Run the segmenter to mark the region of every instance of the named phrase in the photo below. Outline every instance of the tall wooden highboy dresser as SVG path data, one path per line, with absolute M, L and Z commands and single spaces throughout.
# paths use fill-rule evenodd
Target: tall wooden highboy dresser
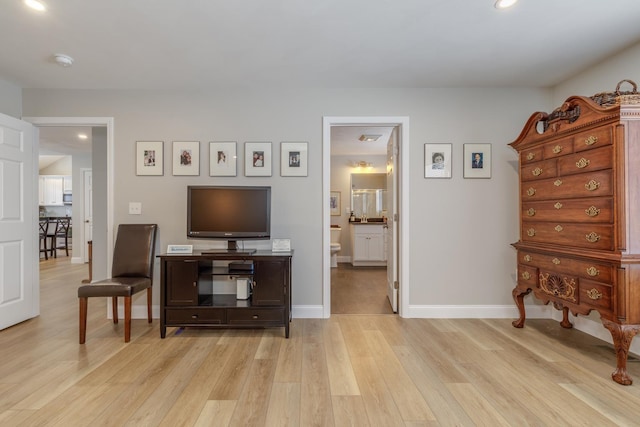
M 512 325 L 518 328 L 524 327 L 525 315 L 524 296 L 531 292 L 539 299 L 563 311 L 562 327 L 572 327 L 567 314 L 585 315 L 594 310 L 598 312 L 604 326 L 612 335 L 618 364 L 612 375 L 614 381 L 627 386 L 633 382 L 626 369 L 627 356 L 632 339 L 640 330 L 640 97 L 632 81 L 626 81 L 634 86 L 633 92 L 620 92 L 620 83 L 615 92 L 598 94 L 591 97 L 572 96 L 551 113 L 537 112 L 530 117 L 518 138 L 510 144 L 519 154 L 520 198 L 520 240 L 512 245 L 517 249 L 518 279 L 512 294 L 521 316 Z

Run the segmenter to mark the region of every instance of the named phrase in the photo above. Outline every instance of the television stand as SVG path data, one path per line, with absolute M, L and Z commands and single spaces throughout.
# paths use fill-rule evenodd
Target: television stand
M 222 254 L 228 254 L 235 255 L 233 254 L 242 255 L 250 255 L 255 253 L 256 249 L 233 250 L 227 249 L 209 249 L 201 252 L 203 255 Z

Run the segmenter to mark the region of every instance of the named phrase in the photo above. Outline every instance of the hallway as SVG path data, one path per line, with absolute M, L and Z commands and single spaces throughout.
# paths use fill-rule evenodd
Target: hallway
M 331 314 L 394 314 L 387 297 L 386 280 L 387 272 L 386 267 L 354 267 L 347 263 L 339 263 L 337 268 L 331 268 Z

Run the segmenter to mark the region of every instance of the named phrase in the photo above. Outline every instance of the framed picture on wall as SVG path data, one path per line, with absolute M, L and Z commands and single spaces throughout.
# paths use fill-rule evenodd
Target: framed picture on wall
M 308 176 L 308 142 L 281 142 L 281 176 L 291 176 L 304 177 Z
M 245 176 L 272 176 L 272 165 L 271 142 L 245 142 Z
M 474 144 L 464 144 L 463 150 L 464 168 L 464 178 L 491 178 L 491 163 L 492 159 L 491 154 L 491 144 L 487 143 Z
M 163 176 L 163 141 L 136 141 L 136 175 L 141 176 Z
M 209 176 L 237 176 L 237 161 L 236 142 L 210 142 L 209 146 L 210 148 L 210 167 Z
M 331 191 L 330 194 L 330 212 L 331 216 L 340 216 L 341 214 L 341 193 L 338 191 Z
M 425 158 L 424 162 L 425 166 L 425 178 L 452 178 L 452 144 L 425 144 L 424 147 Z
M 184 142 L 174 141 L 173 144 L 173 175 L 177 176 L 180 175 L 184 175 L 199 176 L 199 142 L 195 141 Z

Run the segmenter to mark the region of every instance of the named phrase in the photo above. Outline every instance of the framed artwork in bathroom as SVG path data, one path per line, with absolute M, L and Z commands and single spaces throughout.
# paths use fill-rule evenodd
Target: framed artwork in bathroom
M 245 142 L 245 176 L 272 176 L 271 166 L 272 168 L 271 142 Z
M 163 141 L 136 141 L 136 175 L 141 176 L 163 176 Z
M 281 142 L 281 176 L 304 177 L 308 176 L 308 142 Z
M 331 191 L 330 194 L 330 214 L 333 216 L 340 216 L 341 214 L 341 199 L 340 192 L 338 191 Z

